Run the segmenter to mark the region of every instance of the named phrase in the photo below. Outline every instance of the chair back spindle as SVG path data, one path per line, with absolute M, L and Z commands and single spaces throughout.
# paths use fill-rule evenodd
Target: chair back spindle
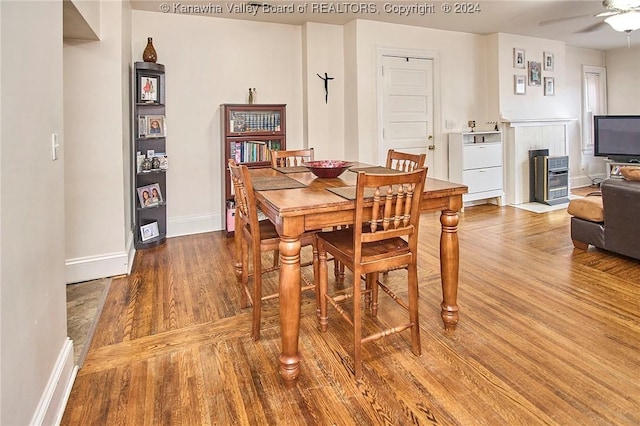
M 272 167 L 277 168 L 303 166 L 304 161 L 305 162 L 314 160 L 314 148 L 307 148 L 309 149 L 289 150 L 272 150 L 270 154 L 271 158 Z
M 396 151 L 392 149 L 388 151 L 386 167 L 404 172 L 410 172 L 423 167 L 426 160 L 426 154 L 412 154 Z

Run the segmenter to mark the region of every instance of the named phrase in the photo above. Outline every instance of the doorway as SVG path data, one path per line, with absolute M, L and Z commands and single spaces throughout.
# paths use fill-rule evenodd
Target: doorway
M 429 169 L 429 176 L 438 177 L 442 169 L 439 165 L 439 154 L 434 131 L 434 60 L 426 55 L 401 55 L 391 52 L 380 54 L 380 60 L 382 72 L 378 74 L 379 78 L 378 86 L 381 94 L 379 100 L 380 122 L 381 129 L 379 133 L 378 156 L 381 162 L 386 158 L 386 154 L 389 149 L 394 149 L 404 152 L 417 154 L 426 153 L 427 157 L 425 164 Z

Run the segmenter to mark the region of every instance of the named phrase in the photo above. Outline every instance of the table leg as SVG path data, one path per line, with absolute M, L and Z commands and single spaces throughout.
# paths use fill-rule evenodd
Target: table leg
M 459 317 L 457 302 L 458 276 L 459 266 L 459 245 L 457 231 L 457 227 L 459 220 L 457 211 L 451 210 L 443 210 L 440 217 L 441 227 L 440 252 L 440 262 L 443 300 L 441 304 L 441 316 L 443 320 L 445 329 L 451 331 L 455 330 Z
M 300 324 L 301 301 L 300 270 L 300 252 L 301 246 L 299 237 L 282 237 L 279 245 L 280 255 L 279 295 L 282 350 L 279 360 L 280 374 L 286 383 L 291 384 L 297 380 L 300 372 L 300 355 L 298 349 L 298 340 Z

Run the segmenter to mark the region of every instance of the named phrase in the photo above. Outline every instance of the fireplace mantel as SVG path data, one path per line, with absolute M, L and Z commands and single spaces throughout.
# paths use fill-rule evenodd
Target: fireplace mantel
M 499 124 L 505 137 L 505 183 L 507 204 L 519 204 L 529 202 L 530 198 L 529 171 L 529 150 L 548 149 L 551 156 L 568 155 L 569 151 L 568 128 L 578 120 L 573 118 L 513 118 L 501 117 Z
M 504 118 L 504 117 L 499 120 L 509 127 L 541 126 L 567 125 L 573 122 L 577 121 L 577 118 L 538 118 L 540 119 L 532 118 Z

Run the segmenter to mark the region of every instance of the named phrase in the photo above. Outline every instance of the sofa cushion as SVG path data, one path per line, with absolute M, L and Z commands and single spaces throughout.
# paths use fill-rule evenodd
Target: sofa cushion
M 624 166 L 620 168 L 620 173 L 626 180 L 639 181 L 640 181 L 640 167 L 634 166 Z
M 604 222 L 604 214 L 602 198 L 601 196 L 588 196 L 582 198 L 572 199 L 569 204 L 567 211 L 570 215 L 586 220 L 594 222 Z

